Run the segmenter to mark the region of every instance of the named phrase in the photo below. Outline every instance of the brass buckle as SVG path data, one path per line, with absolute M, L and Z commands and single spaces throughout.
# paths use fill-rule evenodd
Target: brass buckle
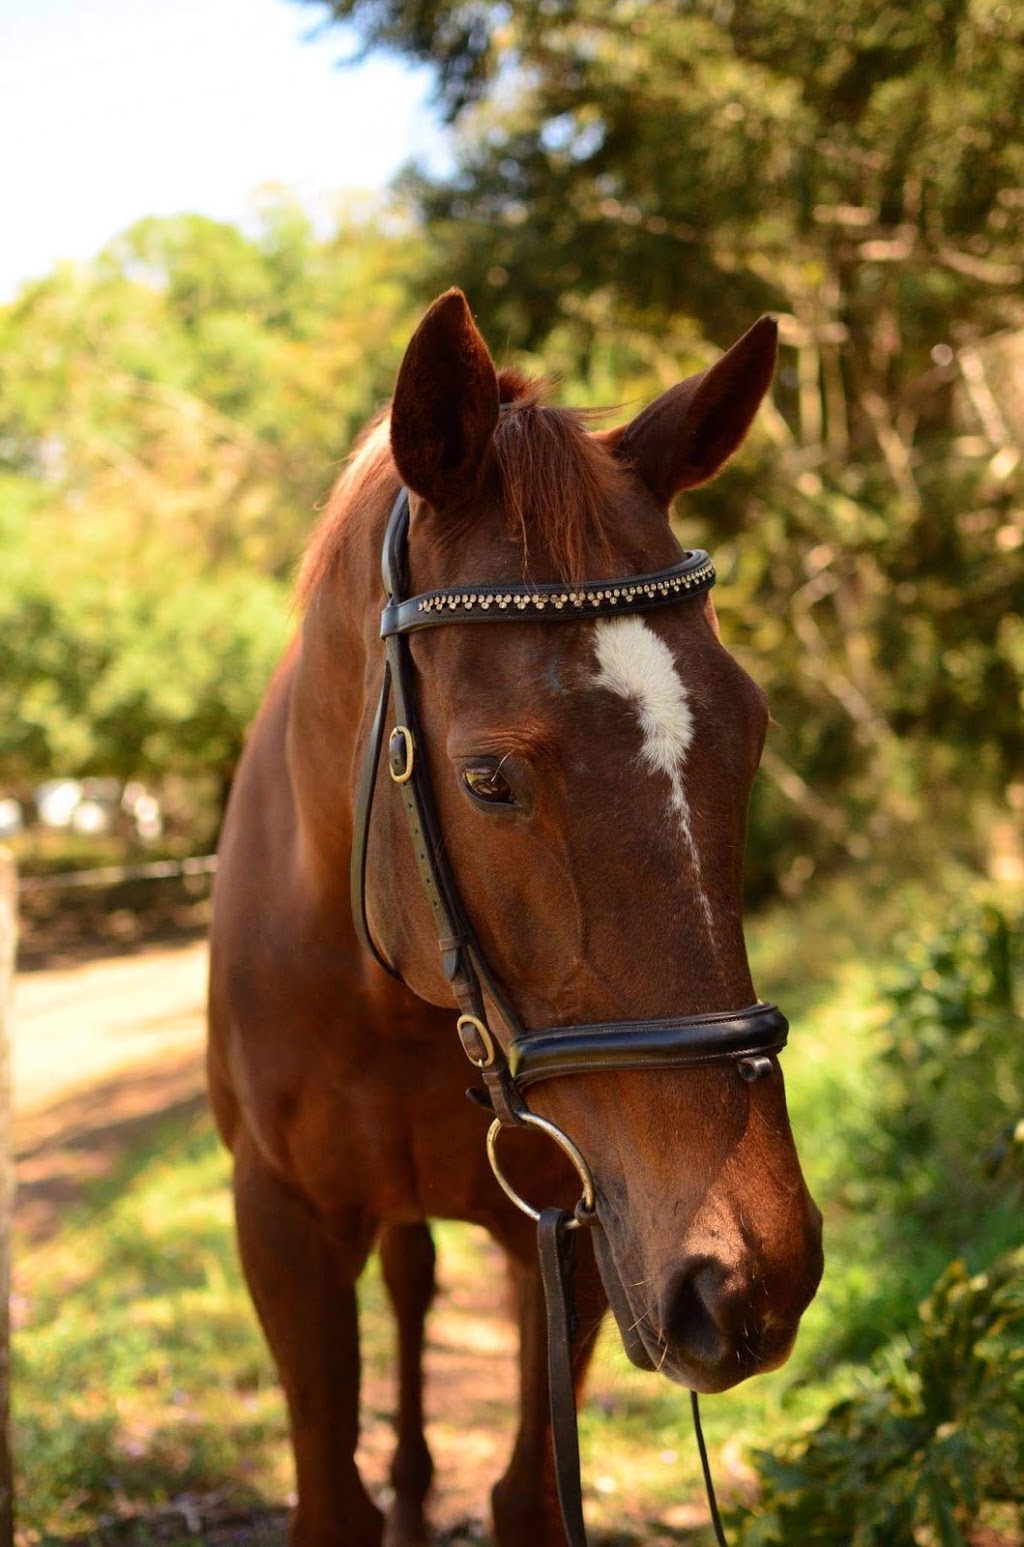
M 458 1017 L 457 1027 L 464 1052 L 471 1063 L 481 1071 L 491 1068 L 495 1061 L 495 1045 L 488 1027 L 478 1017 L 468 1014 L 463 1014 Z M 469 1049 L 464 1031 L 465 1027 L 471 1027 L 480 1040 L 485 1056 L 481 1059 L 474 1057 Z
M 584 1157 L 572 1140 L 553 1123 L 534 1113 L 523 1111 L 519 1116 L 519 1123 L 536 1128 L 554 1140 L 572 1162 L 580 1178 L 583 1190 L 581 1198 L 567 1228 L 578 1228 L 582 1225 L 592 1223 L 595 1215 L 595 1189 L 592 1174 Z M 507 1197 L 525 1214 L 535 1222 L 539 1221 L 541 1211 L 533 1208 L 515 1190 L 501 1171 L 497 1156 L 497 1139 L 503 1125 L 499 1118 L 490 1125 L 486 1141 L 487 1155 L 495 1177 Z
M 393 782 L 400 785 L 408 782 L 412 775 L 414 763 L 414 741 L 411 731 L 404 725 L 396 725 L 392 731 L 389 739 L 388 756 L 389 773 Z M 398 755 L 404 750 L 404 762 L 399 764 Z

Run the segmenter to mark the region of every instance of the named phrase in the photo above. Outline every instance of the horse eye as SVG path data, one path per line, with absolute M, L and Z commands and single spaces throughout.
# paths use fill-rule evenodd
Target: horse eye
M 488 804 L 512 805 L 516 803 L 514 791 L 497 767 L 488 763 L 464 767 L 461 775 L 466 788 L 475 799 Z

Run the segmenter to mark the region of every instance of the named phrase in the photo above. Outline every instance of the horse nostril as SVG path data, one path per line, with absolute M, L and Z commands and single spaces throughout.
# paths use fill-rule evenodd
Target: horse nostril
M 732 1340 L 722 1322 L 727 1302 L 723 1294 L 728 1274 L 723 1265 L 708 1257 L 699 1257 L 692 1260 L 673 1276 L 660 1303 L 661 1326 L 664 1338 L 685 1357 L 706 1365 L 718 1364 L 729 1356 Z

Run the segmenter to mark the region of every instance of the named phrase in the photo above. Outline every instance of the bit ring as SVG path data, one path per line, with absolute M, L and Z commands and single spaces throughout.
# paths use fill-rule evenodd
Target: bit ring
M 523 1125 L 533 1127 L 549 1136 L 562 1150 L 573 1164 L 582 1184 L 582 1196 L 566 1228 L 574 1228 L 589 1222 L 588 1216 L 594 1215 L 596 1199 L 594 1181 L 588 1164 L 575 1143 L 551 1121 L 525 1110 L 518 1118 Z M 534 1208 L 519 1195 L 502 1172 L 497 1155 L 497 1138 L 504 1124 L 496 1118 L 488 1130 L 486 1144 L 488 1159 L 496 1179 L 507 1196 L 522 1212 L 535 1221 L 539 1221 L 541 1211 Z

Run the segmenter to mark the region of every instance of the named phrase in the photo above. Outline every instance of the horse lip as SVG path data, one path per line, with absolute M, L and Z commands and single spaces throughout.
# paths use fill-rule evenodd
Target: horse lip
M 593 1233 L 595 1255 L 603 1284 L 628 1358 L 635 1367 L 648 1372 L 658 1372 L 674 1383 L 709 1395 L 728 1390 L 752 1376 L 776 1369 L 788 1359 L 796 1337 L 796 1328 L 784 1336 L 771 1339 L 769 1345 L 756 1350 L 751 1347 L 737 1349 L 728 1371 L 694 1366 L 680 1367 L 673 1352 L 662 1340 L 654 1327 L 644 1328 L 646 1317 L 633 1309 L 607 1233 L 599 1223 Z
M 640 1327 L 641 1318 L 637 1318 L 631 1307 L 628 1295 L 618 1270 L 607 1234 L 598 1224 L 594 1231 L 594 1248 L 600 1274 L 627 1356 L 636 1367 L 646 1371 L 654 1371 L 657 1366 L 648 1348 Z

